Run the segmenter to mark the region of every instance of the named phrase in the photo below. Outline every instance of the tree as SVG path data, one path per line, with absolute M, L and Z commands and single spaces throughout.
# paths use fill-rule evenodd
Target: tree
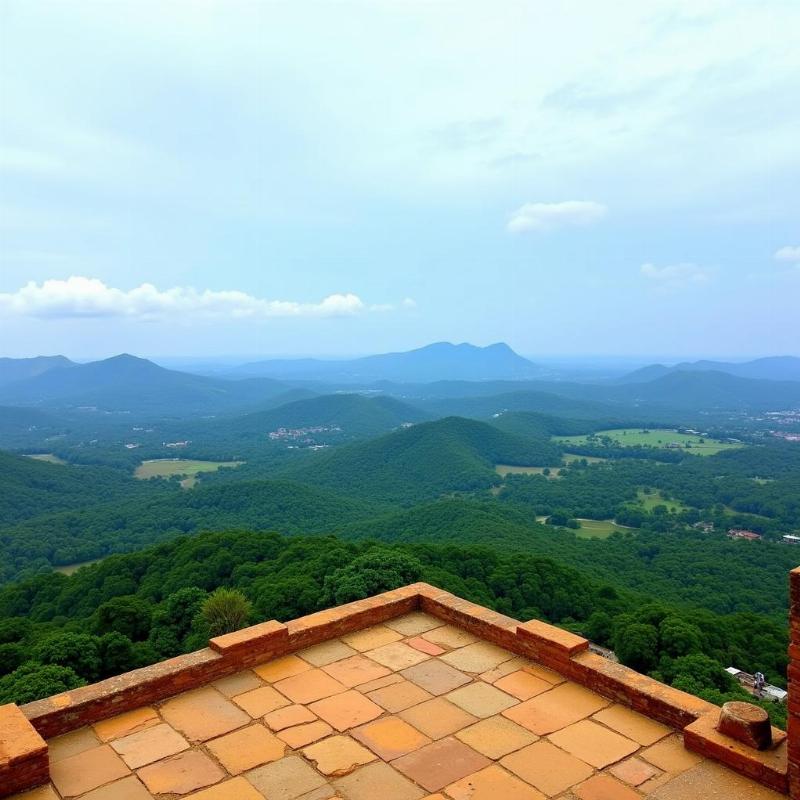
M 28 662 L 0 679 L 0 704 L 13 702 L 19 704 L 25 703 L 82 686 L 86 683 L 70 668 L 52 664 L 44 665 L 33 662 Z
M 97 679 L 101 672 L 101 660 L 98 637 L 87 634 L 65 633 L 51 635 L 40 642 L 33 648 L 33 658 L 43 664 L 57 665 L 68 668 L 83 678 L 90 681 Z
M 593 641 L 606 646 L 611 640 L 613 628 L 613 617 L 607 612 L 598 610 L 593 612 L 589 617 L 584 626 L 585 635 Z
M 422 572 L 422 563 L 417 559 L 404 553 L 381 548 L 376 548 L 356 558 L 348 566 L 336 570 L 326 578 L 323 587 L 324 602 L 340 604 L 367 597 L 414 582 L 420 579 Z
M 211 636 L 217 636 L 237 630 L 245 626 L 251 613 L 252 605 L 241 591 L 220 587 L 213 592 L 203 603 L 201 609 L 201 616 Z
M 150 629 L 152 608 L 148 603 L 134 596 L 123 596 L 114 598 L 99 606 L 96 613 L 96 621 L 95 628 L 98 635 L 116 631 L 133 641 L 146 639 Z
M 642 623 L 632 623 L 615 632 L 614 639 L 614 651 L 622 663 L 644 673 L 653 668 L 657 664 L 658 642 L 658 631 L 654 626 Z
M 698 627 L 676 616 L 670 616 L 663 619 L 659 627 L 659 633 L 662 652 L 673 657 L 685 656 L 691 653 L 698 653 L 702 651 L 702 633 Z
M 103 636 L 100 641 L 100 649 L 102 665 L 102 675 L 107 676 L 116 675 L 130 670 L 138 666 L 138 660 L 135 648 L 131 640 L 126 636 L 114 631 Z

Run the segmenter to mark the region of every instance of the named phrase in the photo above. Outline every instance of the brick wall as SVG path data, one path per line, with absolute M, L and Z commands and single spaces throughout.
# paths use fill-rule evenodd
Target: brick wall
M 789 682 L 788 712 L 788 761 L 790 797 L 800 799 L 800 568 L 796 568 L 790 574 L 790 638 L 788 674 Z

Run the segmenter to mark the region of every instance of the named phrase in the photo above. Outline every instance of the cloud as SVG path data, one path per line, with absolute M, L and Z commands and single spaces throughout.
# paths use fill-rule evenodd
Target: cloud
M 646 263 L 641 266 L 640 271 L 642 275 L 663 289 L 679 289 L 708 283 L 711 279 L 712 270 L 690 263 L 682 263 L 660 267 L 650 263 Z
M 800 246 L 784 246 L 776 251 L 774 255 L 775 260 L 785 262 L 795 263 L 800 265 Z
M 97 317 L 143 319 L 147 320 L 188 316 L 221 317 L 256 320 L 274 317 L 326 317 L 351 316 L 371 310 L 357 295 L 350 293 L 331 294 L 317 303 L 262 299 L 238 290 L 217 291 L 207 290 L 199 291 L 191 287 L 175 287 L 162 291 L 147 282 L 128 291 L 108 286 L 99 279 L 73 276 L 65 280 L 57 279 L 46 280 L 40 284 L 32 281 L 13 293 L 0 293 L 0 313 L 42 319 L 86 318 Z
M 530 231 L 545 231 L 566 226 L 586 226 L 598 221 L 604 217 L 608 211 L 607 207 L 594 201 L 581 201 L 573 200 L 554 203 L 527 203 L 513 212 L 507 224 L 507 230 L 512 233 L 522 233 Z

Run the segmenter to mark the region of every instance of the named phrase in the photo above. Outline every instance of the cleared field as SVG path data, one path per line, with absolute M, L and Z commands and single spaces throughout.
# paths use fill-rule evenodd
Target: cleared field
M 504 477 L 510 474 L 528 474 L 532 475 L 537 474 L 545 474 L 544 470 L 548 469 L 550 473 L 545 476 L 553 480 L 560 477 L 560 467 L 533 467 L 517 466 L 501 464 L 497 464 L 495 468 L 497 473 Z
M 566 465 L 567 464 L 577 461 L 585 460 L 589 464 L 606 462 L 608 459 L 592 456 L 586 456 L 570 453 L 563 453 L 563 460 Z
M 656 490 L 648 492 L 640 488 L 637 492 L 637 502 L 649 512 L 659 505 L 664 505 L 671 511 L 678 512 L 688 510 L 689 506 L 687 506 L 677 499 L 666 500 L 660 492 Z
M 53 567 L 55 572 L 69 576 L 73 574 L 83 567 L 97 563 L 103 559 L 95 559 L 91 560 L 57 567 Z
M 599 538 L 604 539 L 609 537 L 612 533 L 625 531 L 630 529 L 618 525 L 612 520 L 595 520 L 578 518 L 581 527 L 576 531 L 576 535 L 580 538 Z
M 36 460 L 62 465 L 69 463 L 51 453 L 49 454 L 26 454 L 26 457 Z
M 599 444 L 603 437 L 610 439 L 613 444 L 624 447 L 647 446 L 657 448 L 679 448 L 696 455 L 712 455 L 723 450 L 739 448 L 744 445 L 732 443 L 726 443 L 694 435 L 679 433 L 674 430 L 666 429 L 638 429 L 634 428 L 599 431 L 592 437 L 585 435 L 580 436 L 554 437 L 558 441 L 568 446 L 570 443 L 584 445 Z
M 141 462 L 134 473 L 136 478 L 145 479 L 156 477 L 166 477 L 178 476 L 185 478 L 181 482 L 182 488 L 192 488 L 195 484 L 199 473 L 215 471 L 222 467 L 236 467 L 244 463 L 240 461 L 220 462 L 184 459 L 155 459 Z

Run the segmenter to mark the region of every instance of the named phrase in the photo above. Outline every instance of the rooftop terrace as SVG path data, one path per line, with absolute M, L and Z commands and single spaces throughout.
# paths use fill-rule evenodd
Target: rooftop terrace
M 424 584 L 417 584 L 285 624 L 269 622 L 212 640 L 208 649 L 21 707 L 0 707 L 0 794 L 42 784 L 14 797 L 29 800 L 138 800 L 184 798 L 195 800 L 522 800 L 634 800 L 648 796 L 657 800 L 778 800 L 787 789 L 787 746 L 776 730 L 777 745 L 766 751 L 753 750 L 713 730 L 720 709 L 588 652 L 586 640 L 537 621 L 522 624 Z

